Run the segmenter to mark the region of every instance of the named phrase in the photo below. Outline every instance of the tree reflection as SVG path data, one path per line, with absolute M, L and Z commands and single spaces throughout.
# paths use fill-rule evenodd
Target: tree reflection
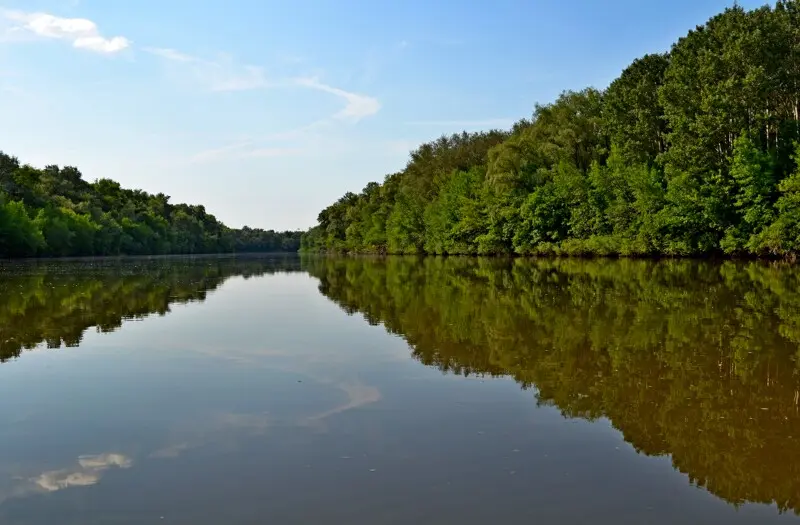
M 23 349 L 32 349 L 43 343 L 49 348 L 72 347 L 79 345 L 86 330 L 95 326 L 99 332 L 110 332 L 119 328 L 125 320 L 138 319 L 154 314 L 164 315 L 170 311 L 170 305 L 205 300 L 207 294 L 232 276 L 250 277 L 279 271 L 300 270 L 297 258 L 275 257 L 243 257 L 133 259 L 13 264 L 0 268 L 0 361 L 18 357 Z
M 451 373 L 511 376 L 525 388 L 535 385 L 537 403 L 558 407 L 565 417 L 607 418 L 639 452 L 651 455 L 671 454 L 674 467 L 689 476 L 691 482 L 736 505 L 746 502 L 775 503 L 781 511 L 800 513 L 800 439 L 798 344 L 800 340 L 800 270 L 785 264 L 674 261 L 516 260 L 453 258 L 307 258 L 303 267 L 320 280 L 320 291 L 348 313 L 360 312 L 371 324 L 382 323 L 388 331 L 405 337 L 418 361 Z

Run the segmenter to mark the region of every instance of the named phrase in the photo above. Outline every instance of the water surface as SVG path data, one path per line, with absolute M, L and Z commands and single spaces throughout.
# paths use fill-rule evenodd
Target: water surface
M 0 276 L 0 524 L 239 524 L 272 523 L 424 524 L 545 523 L 572 524 L 763 524 L 800 522 L 800 363 L 800 270 L 784 264 L 666 261 L 490 260 L 458 258 L 301 258 L 276 257 L 97 260 L 2 264 Z

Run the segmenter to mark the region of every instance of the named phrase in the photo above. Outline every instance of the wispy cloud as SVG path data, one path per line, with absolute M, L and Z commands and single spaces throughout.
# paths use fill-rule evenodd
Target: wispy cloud
M 187 54 L 171 48 L 154 48 L 150 47 L 143 50 L 169 62 L 181 65 L 191 71 L 194 77 L 213 91 L 237 91 L 259 89 L 274 87 L 286 87 L 299 86 L 329 93 L 341 98 L 346 102 L 345 107 L 331 118 L 342 120 L 357 121 L 377 113 L 381 107 L 380 103 L 373 97 L 348 91 L 320 82 L 317 77 L 301 77 L 284 80 L 269 80 L 262 68 L 258 66 L 237 64 L 232 58 L 223 55 L 219 60 L 209 60 Z
M 263 69 L 258 66 L 237 64 L 230 56 L 222 55 L 212 60 L 194 56 L 169 48 L 159 48 L 147 47 L 145 51 L 180 67 L 186 68 L 187 72 L 197 81 L 212 91 L 243 91 L 270 87 L 274 84 L 269 82 Z
M 203 58 L 170 48 L 156 48 L 150 47 L 143 50 L 170 64 L 179 75 L 188 76 L 194 82 L 211 91 L 238 91 L 277 88 L 290 89 L 310 89 L 336 96 L 344 102 L 344 106 L 332 115 L 324 116 L 306 125 L 290 130 L 259 137 L 244 137 L 219 147 L 203 150 L 191 156 L 188 160 L 193 163 L 215 162 L 225 159 L 268 158 L 302 155 L 309 152 L 309 143 L 319 131 L 339 123 L 355 123 L 380 111 L 382 105 L 373 97 L 339 88 L 320 81 L 318 77 L 297 77 L 269 78 L 261 67 L 238 63 L 229 56 L 221 55 L 214 59 Z
M 185 54 L 173 49 L 167 48 L 158 48 L 148 47 L 143 50 L 152 54 L 168 60 L 179 62 L 200 62 L 200 60 L 195 57 Z
M 109 38 L 102 36 L 96 24 L 91 20 L 80 18 L 64 18 L 41 12 L 28 13 L 15 10 L 0 10 L 0 16 L 14 25 L 7 30 L 6 35 L 17 34 L 26 34 L 46 38 L 63 40 L 71 43 L 73 47 L 106 54 L 112 54 L 123 50 L 129 47 L 131 43 L 126 37 L 116 36 Z
M 440 120 L 416 121 L 406 122 L 406 125 L 413 126 L 434 127 L 453 128 L 451 127 L 466 128 L 508 128 L 512 126 L 517 119 L 507 118 L 490 118 L 492 119 L 474 120 Z
M 381 106 L 377 99 L 372 97 L 347 91 L 321 83 L 317 78 L 299 78 L 294 80 L 298 85 L 326 92 L 338 96 L 346 101 L 345 107 L 334 115 L 332 118 L 356 121 L 375 114 L 380 110 Z

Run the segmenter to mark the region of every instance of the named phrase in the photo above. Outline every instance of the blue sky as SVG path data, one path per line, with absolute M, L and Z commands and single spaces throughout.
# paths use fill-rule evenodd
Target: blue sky
M 563 89 L 604 88 L 638 55 L 667 50 L 673 41 L 734 2 L 722 0 L 508 0 L 447 2 L 438 0 L 225 0 L 0 0 L 0 149 L 36 166 L 51 164 L 78 166 L 88 181 L 108 176 L 124 185 L 170 195 L 173 202 L 202 204 L 226 224 L 281 229 L 305 228 L 315 223 L 318 212 L 347 191 L 358 192 L 367 183 L 404 168 L 409 150 L 444 133 L 508 127 L 514 121 L 530 115 L 535 102 L 551 102 Z M 747 0 L 738 3 L 750 9 L 766 2 Z

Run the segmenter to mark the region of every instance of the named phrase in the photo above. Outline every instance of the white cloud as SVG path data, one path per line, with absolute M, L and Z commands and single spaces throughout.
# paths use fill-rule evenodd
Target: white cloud
M 114 37 L 110 39 L 106 39 L 101 37 L 82 37 L 75 40 L 73 44 L 75 48 L 80 48 L 87 49 L 103 53 L 114 53 L 125 49 L 129 44 L 128 40 L 123 37 Z
M 127 38 L 120 36 L 108 38 L 102 36 L 96 24 L 90 20 L 81 18 L 64 18 L 41 12 L 31 13 L 9 10 L 0 11 L 0 16 L 16 25 L 8 29 L 9 33 L 26 32 L 40 37 L 64 40 L 72 43 L 73 47 L 108 54 L 116 53 L 130 46 L 130 42 Z
M 335 114 L 333 118 L 347 120 L 357 121 L 361 119 L 375 114 L 380 110 L 381 106 L 377 99 L 368 96 L 350 92 L 321 83 L 317 78 L 299 78 L 294 80 L 298 85 L 318 90 L 332 94 L 342 98 L 346 101 L 345 107 L 340 111 Z
M 147 52 L 168 60 L 179 62 L 198 62 L 199 59 L 170 48 L 155 48 L 150 47 L 143 49 Z

